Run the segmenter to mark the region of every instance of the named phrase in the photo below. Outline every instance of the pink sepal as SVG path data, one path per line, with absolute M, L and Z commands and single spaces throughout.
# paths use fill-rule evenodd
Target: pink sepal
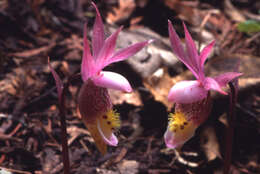
M 169 19 L 168 21 L 168 30 L 171 44 L 173 51 L 173 53 L 177 55 L 180 60 L 186 65 L 186 64 L 188 61 L 188 59 L 186 53 L 184 51 L 184 47 L 183 49 L 182 43 L 175 30 L 172 25 L 171 21 Z
M 48 59 L 48 65 L 54 78 L 57 89 L 58 94 L 58 98 L 61 103 L 63 89 L 64 87 L 62 81 L 56 72 L 51 65 L 49 56 Z
M 171 21 L 169 19 L 168 21 L 168 28 L 170 40 L 173 52 L 179 59 L 181 62 L 185 64 L 187 68 L 191 71 L 196 78 L 199 79 L 198 68 L 194 66 L 194 65 L 191 59 L 184 50 L 182 44 L 182 43 L 175 30 L 172 25 Z M 187 48 L 187 45 L 186 46 Z
M 148 41 L 137 43 L 129 46 L 125 48 L 123 48 L 117 51 L 112 57 L 107 60 L 106 64 L 104 64 L 104 67 L 112 63 L 122 61 L 134 55 L 143 48 L 147 45 L 151 43 L 152 42 L 154 41 L 152 40 L 148 40 Z
M 204 65 L 206 60 L 210 53 L 212 49 L 215 44 L 215 41 L 212 41 L 211 43 L 204 47 L 200 54 L 199 59 L 200 57 L 200 67 L 203 73 L 204 73 Z
M 95 63 L 91 54 L 90 48 L 89 45 L 87 38 L 87 24 L 85 24 L 84 27 L 84 40 L 83 42 L 84 46 L 82 62 L 81 67 L 81 71 L 82 79 L 83 81 L 87 81 L 88 78 L 94 74 L 96 70 L 95 67 Z
M 187 55 L 189 58 L 189 64 L 191 64 L 193 68 L 193 69 L 199 77 L 199 79 L 201 74 L 200 67 L 200 61 L 196 46 L 184 22 L 183 23 L 183 24 L 185 36 L 186 49 Z
M 222 74 L 214 78 L 218 83 L 221 87 L 223 87 L 227 85 L 230 81 L 242 75 L 242 73 L 234 72 L 228 72 L 223 74 Z
M 192 103 L 201 100 L 207 96 L 208 91 L 204 89 L 200 82 L 198 81 L 182 81 L 177 83 L 170 89 L 170 91 L 168 96 L 168 100 L 172 102 L 179 103 L 184 103 L 182 104 L 188 103 Z
M 93 32 L 92 45 L 93 57 L 96 58 L 104 43 L 104 27 L 101 16 L 100 15 L 99 11 L 94 2 L 92 2 L 92 6 L 93 5 L 95 9 L 97 14 L 96 17 L 94 25 Z
M 115 50 L 116 42 L 119 32 L 121 31 L 123 27 L 120 27 L 120 28 L 106 39 L 104 44 L 101 49 L 96 60 L 97 60 L 97 65 L 101 66 L 97 68 L 101 69 L 103 68 L 105 63 L 113 56 Z
M 207 90 L 214 90 L 222 94 L 227 95 L 227 93 L 221 89 L 221 87 L 218 82 L 214 79 L 210 77 L 207 77 L 204 82 L 204 88 Z
M 131 86 L 126 78 L 121 75 L 117 73 L 105 71 L 101 71 L 99 75 L 94 78 L 93 80 L 96 85 L 101 87 L 114 89 L 119 90 L 126 92 L 132 92 L 132 90 Z

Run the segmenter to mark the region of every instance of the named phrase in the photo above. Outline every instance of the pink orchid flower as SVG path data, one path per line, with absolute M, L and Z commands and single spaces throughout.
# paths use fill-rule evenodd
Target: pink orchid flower
M 107 89 L 108 88 L 119 90 L 126 92 L 131 92 L 132 89 L 127 79 L 121 75 L 117 73 L 106 71 L 102 71 L 102 69 L 112 63 L 124 60 L 134 55 L 151 41 L 140 42 L 119 50 L 115 52 L 116 41 L 119 33 L 122 29 L 122 26 L 108 38 L 104 40 L 104 26 L 99 12 L 95 4 L 93 2 L 92 4 L 96 10 L 96 17 L 94 25 L 92 41 L 92 55 L 91 53 L 87 38 L 87 27 L 85 24 L 84 33 L 84 46 L 83 57 L 81 67 L 81 75 L 84 83 L 80 90 L 78 98 L 78 106 L 79 112 L 85 124 L 95 141 L 98 148 L 102 154 L 106 153 L 107 145 L 115 146 L 118 144 L 118 140 L 113 131 L 120 126 L 119 114 L 112 110 L 112 104 Z
M 198 54 L 195 44 L 186 27 L 184 23 L 183 23 L 185 35 L 186 50 L 184 50 L 183 46 L 170 21 L 168 21 L 168 27 L 170 40 L 173 51 L 180 61 L 185 64 L 188 69 L 192 72 L 196 79 L 197 80 L 184 81 L 178 82 L 171 88 L 168 96 L 168 100 L 175 103 L 175 113 L 169 115 L 169 120 L 168 127 L 166 131 L 164 136 L 165 142 L 167 147 L 171 148 L 175 148 L 182 145 L 194 135 L 194 133 L 198 126 L 206 120 L 210 112 L 211 108 L 210 90 L 214 90 L 222 94 L 226 95 L 227 93 L 220 88 L 226 86 L 228 82 L 237 77 L 241 75 L 241 73 L 233 72 L 228 72 L 213 78 L 211 77 L 206 77 L 204 73 L 204 64 L 210 52 L 214 45 L 215 41 L 214 41 L 209 44 Z

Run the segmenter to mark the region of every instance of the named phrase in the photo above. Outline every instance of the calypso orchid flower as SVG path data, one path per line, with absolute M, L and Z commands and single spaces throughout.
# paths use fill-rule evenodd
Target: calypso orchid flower
M 227 93 L 220 88 L 226 86 L 228 82 L 237 77 L 241 75 L 241 73 L 233 72 L 229 72 L 225 73 L 213 78 L 211 77 L 206 77 L 204 73 L 204 64 L 210 52 L 214 45 L 215 41 L 213 41 L 209 44 L 198 54 L 195 44 L 186 27 L 184 23 L 183 23 L 185 35 L 186 50 L 185 51 L 180 40 L 170 21 L 168 21 L 168 27 L 170 40 L 173 52 L 181 62 L 185 64 L 188 69 L 192 72 L 196 79 L 197 80 L 183 81 L 179 82 L 174 85 L 170 90 L 168 97 L 168 101 L 175 103 L 175 113 L 169 114 L 169 118 L 168 127 L 164 135 L 164 139 L 167 147 L 172 148 L 178 147 L 182 145 L 193 136 L 195 131 L 201 123 L 203 123 L 207 118 L 209 114 L 211 109 L 211 105 L 210 90 L 214 90 L 222 94 L 227 95 Z
M 119 90 L 126 92 L 131 92 L 132 89 L 127 79 L 121 75 L 117 73 L 106 71 L 102 71 L 102 69 L 112 63 L 124 60 L 135 54 L 144 47 L 151 42 L 151 40 L 134 44 L 125 48 L 123 48 L 115 52 L 116 41 L 119 33 L 122 29 L 121 27 L 105 40 L 104 37 L 104 26 L 99 12 L 95 4 L 92 2 L 97 14 L 96 17 L 93 30 L 92 43 L 92 55 L 87 38 L 87 26 L 84 27 L 84 46 L 83 57 L 81 67 L 81 75 L 84 83 L 80 90 L 78 98 L 78 110 L 86 126 L 90 132 L 99 150 L 104 155 L 108 149 L 106 145 L 115 146 L 118 144 L 118 139 L 113 133 L 120 125 L 119 114 L 113 111 L 111 102 L 107 88 Z

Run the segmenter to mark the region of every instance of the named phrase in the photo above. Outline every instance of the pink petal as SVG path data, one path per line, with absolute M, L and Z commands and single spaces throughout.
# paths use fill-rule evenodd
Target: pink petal
M 182 104 L 188 103 L 192 103 L 203 99 L 208 96 L 207 95 L 208 91 L 204 89 L 200 82 L 198 81 L 183 81 L 176 83 L 170 90 L 168 97 L 168 100 L 172 102 L 179 103 L 184 103 Z
M 192 137 L 193 137 L 196 129 L 195 126 L 193 131 L 180 133 L 175 133 L 169 130 L 169 129 L 168 127 L 164 135 L 164 139 L 165 143 L 168 148 L 175 148 L 182 145 L 186 142 Z M 191 122 L 190 124 L 192 124 Z
M 215 43 L 215 41 L 213 41 L 205 47 L 203 49 L 201 52 L 199 58 L 200 56 L 200 64 L 201 70 L 203 70 L 204 64 L 213 47 Z
M 214 90 L 222 94 L 227 95 L 227 93 L 221 89 L 221 87 L 218 82 L 214 79 L 210 77 L 207 77 L 204 82 L 204 88 L 207 90 Z
M 181 41 L 172 25 L 171 21 L 169 19 L 168 21 L 168 28 L 170 40 L 174 54 L 176 54 L 179 58 L 184 60 L 185 63 L 187 60 L 186 55 L 183 48 Z
M 152 42 L 153 42 L 153 40 L 149 40 L 149 41 L 142 42 L 134 44 L 130 46 L 129 46 L 126 48 L 121 49 L 114 54 L 113 57 L 112 57 L 108 60 L 104 66 L 106 66 L 110 64 L 115 62 L 122 61 L 132 56 L 142 49 L 144 47 Z
M 184 63 L 187 67 L 194 75 L 198 80 L 199 78 L 199 77 L 197 73 L 196 69 L 193 65 L 191 61 L 189 59 L 184 51 L 182 44 L 180 40 L 180 39 L 176 33 L 176 32 L 173 27 L 171 21 L 168 20 L 168 28 L 170 40 L 173 51 L 173 53 L 177 55 L 177 56 L 180 60 L 180 61 Z
M 96 57 L 101 49 L 104 43 L 104 28 L 101 16 L 100 15 L 99 11 L 94 2 L 92 2 L 92 6 L 93 5 L 95 9 L 97 14 L 96 17 L 93 30 L 92 46 L 93 56 Z
M 232 72 L 229 72 L 222 74 L 214 78 L 220 86 L 221 87 L 223 87 L 227 85 L 231 80 L 236 78 L 242 75 L 242 73 Z
M 185 35 L 186 50 L 188 54 L 190 64 L 191 64 L 194 70 L 197 74 L 201 75 L 200 70 L 200 60 L 198 54 L 197 49 L 193 40 L 188 31 L 186 26 L 184 22 L 183 23 Z M 202 75 L 204 75 L 203 73 Z
M 126 78 L 121 75 L 117 73 L 105 71 L 101 71 L 99 75 L 94 79 L 93 79 L 95 84 L 98 86 L 106 88 L 109 88 L 119 90 L 126 92 L 131 92 L 132 90 L 131 86 Z
M 48 65 L 55 80 L 56 85 L 58 94 L 58 96 L 59 102 L 62 98 L 63 84 L 60 78 L 56 72 L 53 68 L 50 63 L 50 59 L 48 56 Z
M 85 81 L 93 74 L 95 73 L 95 68 L 93 58 L 91 54 L 90 49 L 87 38 L 87 24 L 85 24 L 84 29 L 84 46 L 82 62 L 81 67 L 81 72 L 82 80 Z
M 98 130 L 100 134 L 105 142 L 107 144 L 111 146 L 117 146 L 118 142 L 118 140 L 116 136 L 112 133 L 111 132 L 110 136 L 105 136 L 105 134 L 103 132 L 102 128 L 101 128 L 99 120 L 98 119 L 97 126 Z
M 117 38 L 119 33 L 122 29 L 122 27 L 121 27 L 109 37 L 106 40 L 101 50 L 98 55 L 97 59 L 98 63 L 97 64 L 102 67 L 100 67 L 101 70 L 103 66 L 108 59 L 113 55 L 115 48 Z

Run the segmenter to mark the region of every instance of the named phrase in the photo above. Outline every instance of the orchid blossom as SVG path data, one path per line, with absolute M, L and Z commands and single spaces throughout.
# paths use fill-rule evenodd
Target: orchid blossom
M 175 114 L 171 113 L 169 116 L 169 120 L 168 127 L 164 135 L 165 142 L 167 147 L 171 148 L 175 148 L 182 145 L 193 136 L 195 131 L 201 123 L 203 123 L 207 118 L 209 114 L 211 109 L 211 105 L 210 90 L 214 90 L 222 94 L 227 95 L 227 93 L 220 88 L 226 86 L 228 82 L 237 77 L 241 75 L 241 73 L 233 72 L 229 72 L 225 73 L 213 78 L 211 77 L 206 77 L 204 73 L 204 66 L 206 59 L 214 45 L 215 41 L 213 41 L 209 44 L 198 54 L 195 44 L 186 27 L 184 23 L 183 23 L 185 35 L 186 50 L 185 51 L 180 40 L 170 21 L 168 21 L 168 27 L 170 40 L 173 52 L 181 62 L 185 64 L 188 69 L 192 72 L 196 79 L 197 80 L 183 81 L 179 82 L 174 85 L 170 90 L 168 97 L 168 101 L 175 103 Z
M 118 144 L 118 140 L 113 131 L 120 126 L 119 114 L 113 111 L 111 102 L 107 88 L 119 90 L 126 92 L 131 92 L 132 89 L 127 79 L 121 75 L 117 73 L 106 71 L 102 71 L 102 69 L 112 63 L 124 60 L 132 56 L 152 41 L 151 40 L 134 44 L 125 48 L 119 50 L 115 52 L 116 41 L 119 33 L 122 29 L 121 27 L 105 40 L 104 35 L 104 26 L 99 12 L 95 4 L 92 2 L 97 14 L 96 17 L 93 30 L 92 43 L 92 55 L 87 38 L 87 26 L 84 27 L 84 46 L 83 57 L 81 67 L 81 75 L 84 83 L 80 90 L 78 98 L 78 106 L 79 112 L 86 126 L 90 132 L 99 150 L 102 154 L 106 154 L 107 146 L 105 145 L 115 146 Z

